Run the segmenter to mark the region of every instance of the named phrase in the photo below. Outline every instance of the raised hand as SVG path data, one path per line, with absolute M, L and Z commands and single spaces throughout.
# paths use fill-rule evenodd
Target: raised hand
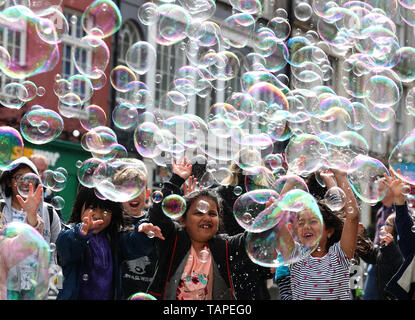
M 183 161 L 184 162 L 178 163 L 180 162 L 175 162 L 174 158 L 171 159 L 172 169 L 173 173 L 177 174 L 179 176 L 185 180 L 186 180 L 190 177 L 192 170 L 192 166 L 190 162 L 184 156 Z
M 27 196 L 25 200 L 21 195 L 16 195 L 16 197 L 23 210 L 27 213 L 27 220 L 30 225 L 34 226 L 37 224 L 38 218 L 37 212 L 39 207 L 42 202 L 43 198 L 43 189 L 41 184 L 39 184 L 35 192 L 31 182 L 29 185 L 29 191 Z
M 196 190 L 197 188 L 197 178 L 191 177 L 189 177 L 183 185 L 184 196 Z
M 87 214 L 87 216 L 82 219 L 83 221 L 80 231 L 83 236 L 86 236 L 89 232 L 93 230 L 103 223 L 104 221 L 100 219 L 95 221 L 94 222 L 92 215 L 94 210 L 90 209 Z
M 402 180 L 396 177 L 392 171 L 391 169 L 390 172 L 391 176 L 384 174 L 385 180 L 381 181 L 386 184 L 392 193 L 394 197 L 395 202 L 397 205 L 401 205 L 405 204 L 406 199 L 403 190 L 405 186 L 405 185 Z M 398 173 L 400 174 L 400 169 L 398 169 Z
M 162 234 L 161 229 L 157 226 L 152 225 L 154 224 L 148 223 L 143 223 L 138 226 L 138 232 L 144 232 L 147 236 L 151 238 L 154 237 L 160 238 L 161 240 L 165 240 L 164 236 Z

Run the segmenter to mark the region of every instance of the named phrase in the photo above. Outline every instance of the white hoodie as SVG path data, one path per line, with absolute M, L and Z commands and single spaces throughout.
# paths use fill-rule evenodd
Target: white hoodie
M 51 226 L 49 215 L 48 204 L 42 201 L 38 210 L 38 215 L 41 219 L 40 228 L 37 229 L 48 243 L 55 243 L 58 236 L 61 230 L 61 225 L 60 218 L 55 209 L 53 209 L 53 221 Z M 23 263 L 11 269 L 9 275 L 9 284 L 8 289 L 17 291 L 24 290 L 30 290 L 32 286 L 25 275 L 30 274 L 31 270 L 30 261 Z M 6 223 L 13 221 L 13 215 L 11 203 L 13 198 L 4 196 L 5 185 L 0 185 L 0 193 L 5 204 L 2 211 Z M 11 168 L 15 168 L 21 164 L 24 164 L 31 168 L 32 171 L 38 175 L 38 170 L 31 160 L 26 157 L 20 157 L 11 163 Z M 25 221 L 26 223 L 26 216 Z
M 53 222 L 51 226 L 48 208 L 48 204 L 42 201 L 40 205 L 38 210 L 38 214 L 43 222 L 43 230 L 39 230 L 45 240 L 49 243 L 55 243 L 61 229 L 60 218 L 55 209 L 53 209 Z M 7 197 L 6 199 L 4 192 L 6 186 L 2 185 L 0 187 L 0 193 L 1 197 L 5 203 L 2 212 L 5 217 L 7 223 L 12 221 L 12 205 L 11 207 L 12 197 Z M 33 162 L 26 157 L 23 156 L 15 160 L 10 164 L 13 169 L 21 164 L 24 164 L 31 168 L 32 171 L 38 175 L 38 171 L 36 167 Z

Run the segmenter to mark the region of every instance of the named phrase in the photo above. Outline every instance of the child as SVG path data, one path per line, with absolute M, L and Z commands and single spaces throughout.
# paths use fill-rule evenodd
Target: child
M 97 197 L 94 190 L 80 185 L 69 222 L 72 224 L 70 229 L 62 231 L 59 235 L 56 244 L 57 251 L 64 278 L 63 286 L 58 295 L 57 300 L 108 300 L 121 298 L 119 263 L 119 256 L 127 257 L 131 254 L 142 256 L 148 254 L 153 246 L 153 240 L 141 232 L 149 233 L 151 230 L 157 237 L 161 236 L 158 229 L 149 224 L 142 224 L 138 223 L 132 231 L 126 232 L 120 231 L 123 223 L 122 217 L 123 213 L 122 204 L 108 200 L 103 200 Z
M 21 182 L 24 175 L 29 173 L 33 173 L 39 176 L 36 166 L 26 157 L 20 157 L 12 162 L 10 166 L 12 169 L 3 172 L 0 179 L 0 198 L 3 198 L 0 202 L 0 209 L 6 223 L 14 221 L 26 222 L 37 230 L 43 237 L 47 243 L 55 243 L 61 228 L 60 219 L 55 209 L 49 204 L 43 201 L 43 194 L 42 185 L 35 186 L 30 183 L 28 195 L 24 198 L 19 194 L 18 187 Z M 10 277 L 13 277 L 13 286 L 9 286 L 8 293 L 10 300 L 30 300 L 34 298 L 34 288 L 27 275 L 32 272 L 30 258 L 10 270 Z
M 414 262 L 415 252 L 415 243 L 414 222 L 412 217 L 408 210 L 406 202 L 406 198 L 403 192 L 403 188 L 404 184 L 401 180 L 396 178 L 391 170 L 391 177 L 385 175 L 388 184 L 394 196 L 394 206 L 396 215 L 395 224 L 398 235 L 398 244 L 404 260 L 398 271 L 387 284 L 385 290 L 386 292 L 391 294 L 399 300 L 413 300 L 415 296 L 415 281 L 413 276 L 415 272 L 415 266 Z M 400 174 L 399 169 L 398 172 Z
M 346 194 L 345 217 L 344 222 L 326 206 L 319 203 L 320 211 L 323 217 L 323 231 L 320 225 L 307 216 L 307 212 L 299 213 L 295 228 L 301 243 L 313 242 L 317 236 L 321 234 L 318 246 L 309 256 L 289 266 L 289 276 L 285 271 L 280 278 L 277 274 L 277 283 L 287 286 L 287 277 L 290 277 L 292 300 L 351 300 L 352 296 L 350 288 L 350 275 L 349 271 L 350 261 L 354 256 L 357 242 L 359 213 L 357 203 L 346 176 L 344 172 L 337 170 L 327 170 L 321 174 L 328 189 L 338 184 Z M 285 240 L 287 252 L 293 252 L 293 248 L 298 245 L 294 241 L 289 231 L 283 232 L 283 229 L 279 229 Z M 286 296 L 287 292 L 285 287 L 280 289 Z
M 157 261 L 157 250 L 153 249 L 146 255 L 132 253 L 127 257 L 121 257 L 121 268 L 120 266 L 121 275 L 123 299 L 127 299 L 132 295 L 139 292 L 146 292 L 154 275 Z M 136 225 L 149 221 L 148 213 L 145 210 L 146 201 L 148 201 L 150 197 L 150 191 L 146 186 L 144 191 L 136 198 L 122 204 L 124 211 L 123 219 L 124 221 L 124 232 L 132 231 Z M 135 167 L 128 167 L 114 175 L 114 180 L 116 184 L 122 184 L 122 181 L 137 179 L 144 179 L 144 173 L 139 169 Z
M 149 212 L 150 216 L 150 222 L 159 226 L 166 240 L 162 241 L 156 239 L 160 253 L 157 271 L 149 288 L 148 293 L 159 299 L 168 300 L 209 300 L 240 299 L 252 299 L 248 281 L 239 280 L 238 283 L 234 283 L 234 277 L 238 273 L 240 264 L 250 265 L 251 269 L 244 268 L 245 272 L 255 272 L 257 266 L 249 258 L 246 252 L 245 243 L 247 232 L 232 236 L 217 233 L 221 226 L 222 204 L 215 191 L 211 189 L 203 189 L 185 195 L 186 205 L 186 210 L 177 223 L 163 213 L 162 208 L 162 202 L 153 204 Z M 172 170 L 173 174 L 169 182 L 165 183 L 162 191 L 164 198 L 172 194 L 180 194 L 180 187 L 189 177 L 192 171 L 192 165 L 184 158 L 183 163 L 176 163 L 172 158 Z M 201 204 L 207 204 L 206 208 L 201 208 Z
M 371 245 L 368 249 L 363 251 L 359 250 L 358 251 L 359 256 L 367 263 L 375 265 L 377 272 L 376 276 L 377 282 L 378 300 L 385 300 L 389 297 L 384 290 L 386 285 L 393 276 L 396 273 L 403 262 L 403 258 L 397 243 L 397 234 L 394 221 L 395 219 L 395 213 L 393 213 L 386 219 L 385 224 L 380 231 L 380 246 L 375 245 L 368 239 Z

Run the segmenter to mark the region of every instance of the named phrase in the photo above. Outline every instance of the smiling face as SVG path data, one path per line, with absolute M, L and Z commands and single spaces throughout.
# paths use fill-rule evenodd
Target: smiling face
M 184 228 L 185 227 L 192 241 L 200 243 L 205 243 L 213 237 L 217 233 L 219 225 L 219 216 L 218 209 L 216 205 L 215 201 L 210 198 L 206 197 L 200 197 L 192 203 L 187 212 L 185 217 L 180 219 L 180 222 Z M 205 212 L 201 212 L 198 208 L 201 201 L 206 201 L 209 205 L 209 209 Z
M 93 230 L 93 234 L 98 234 L 110 225 L 111 221 L 112 214 L 110 210 L 99 208 L 93 208 L 93 206 L 84 207 L 86 206 L 84 205 L 83 204 L 82 211 L 81 219 L 83 222 L 83 218 L 88 216 L 88 212 L 92 209 L 93 211 L 92 216 L 92 220 L 95 221 L 99 220 L 103 220 L 103 223 Z
M 311 247 L 316 245 L 319 240 L 320 236 L 323 232 L 323 239 L 324 235 L 323 226 L 320 220 L 317 216 L 310 211 L 306 210 L 300 213 L 299 212 L 296 223 L 297 233 L 300 241 L 303 245 Z
M 12 175 L 11 179 L 8 183 L 8 186 L 11 188 L 12 192 L 12 197 L 14 198 L 19 194 L 18 189 L 18 184 L 23 176 L 28 173 L 35 173 L 28 167 L 24 166 L 19 169 Z M 34 186 L 34 191 L 35 189 L 38 186 Z
M 141 193 L 138 197 L 122 204 L 124 209 L 127 213 L 128 214 L 132 216 L 140 216 L 142 215 L 142 211 L 145 205 L 146 201 L 149 198 L 151 190 L 147 189 Z

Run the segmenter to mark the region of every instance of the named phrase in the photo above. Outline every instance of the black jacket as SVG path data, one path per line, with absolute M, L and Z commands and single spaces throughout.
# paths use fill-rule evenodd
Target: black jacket
M 208 244 L 217 272 L 214 271 L 213 299 L 217 300 L 222 299 L 233 299 L 244 300 L 255 299 L 255 293 L 252 293 L 250 279 L 246 274 L 254 274 L 258 266 L 251 261 L 248 256 L 245 249 L 245 241 L 247 232 L 231 236 L 224 234 L 218 234 L 208 241 Z M 160 227 L 165 240 L 156 239 L 157 248 L 159 256 L 156 272 L 153 280 L 147 292 L 152 295 L 161 300 L 167 299 L 173 295 L 179 283 L 173 282 L 173 277 L 180 266 L 182 266 L 191 248 L 191 240 L 188 235 L 186 230 L 177 223 L 163 214 L 160 201 L 160 203 L 154 203 L 149 212 L 150 222 Z M 164 198 L 173 193 L 180 194 L 180 187 L 185 181 L 174 173 L 171 180 L 165 183 L 162 192 Z M 217 279 L 221 279 L 222 283 L 217 284 L 226 288 L 215 296 Z

